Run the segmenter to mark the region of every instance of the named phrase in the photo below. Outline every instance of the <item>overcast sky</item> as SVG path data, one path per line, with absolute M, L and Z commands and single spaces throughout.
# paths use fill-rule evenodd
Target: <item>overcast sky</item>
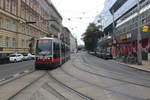
M 72 33 L 77 39 L 78 40 L 78 44 L 83 44 L 83 42 L 81 40 L 81 36 L 85 31 L 90 22 L 93 22 L 94 18 L 95 20 L 96 15 L 98 15 L 101 11 L 103 9 L 104 1 L 106 0 L 51 0 L 53 4 L 54 4 L 56 8 L 59 12 L 63 18 L 63 25 L 69 28 L 69 29 Z

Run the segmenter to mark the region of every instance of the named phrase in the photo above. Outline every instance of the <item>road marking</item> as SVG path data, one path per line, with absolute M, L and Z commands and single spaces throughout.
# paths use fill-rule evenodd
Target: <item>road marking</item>
M 63 88 L 66 89 L 71 92 L 74 93 L 80 97 L 86 100 L 94 100 L 94 99 L 83 94 L 70 87 L 58 80 L 54 77 L 48 72 L 49 77 L 55 81 L 53 82 L 55 82 Z
M 0 84 L 4 82 L 5 81 L 9 81 L 14 79 L 23 75 L 27 75 L 25 74 L 32 72 L 32 69 L 31 71 L 27 70 L 20 72 L 6 77 L 2 79 L 0 79 Z
M 5 79 L 4 78 L 0 80 L 0 82 L 4 81 Z
M 31 72 L 29 70 L 25 70 L 24 73 L 26 73 Z
M 19 73 L 13 75 L 14 78 L 19 76 L 21 74 Z

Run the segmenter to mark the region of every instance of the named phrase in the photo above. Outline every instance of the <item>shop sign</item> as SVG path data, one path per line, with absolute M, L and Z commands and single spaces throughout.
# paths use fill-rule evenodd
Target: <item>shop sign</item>
M 127 39 L 127 35 L 125 34 L 120 36 L 120 40 L 124 40 Z
M 149 28 L 149 26 L 145 25 L 144 24 L 142 32 L 143 31 L 144 32 L 148 32 Z

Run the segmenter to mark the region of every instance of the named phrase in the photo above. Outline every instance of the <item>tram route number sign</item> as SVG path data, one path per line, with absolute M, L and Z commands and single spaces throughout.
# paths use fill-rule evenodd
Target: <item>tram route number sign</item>
M 47 44 L 48 42 L 48 40 L 40 40 L 39 43 Z

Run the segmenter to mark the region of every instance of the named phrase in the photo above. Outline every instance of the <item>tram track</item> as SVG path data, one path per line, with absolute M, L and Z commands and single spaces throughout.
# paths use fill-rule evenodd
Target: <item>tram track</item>
M 15 100 L 15 96 L 16 97 L 29 87 L 35 83 L 39 80 L 46 75 L 48 75 L 49 79 L 51 80 L 69 92 L 78 96 L 84 100 L 94 100 L 94 99 L 88 96 L 82 92 L 82 93 L 71 87 L 60 80 L 59 80 L 53 75 L 52 74 L 52 73 L 48 71 L 44 71 L 44 74 L 37 78 L 21 89 L 14 94 L 10 96 L 7 100 Z M 91 85 L 89 86 L 94 86 L 100 89 L 101 89 L 112 92 L 116 94 L 118 94 L 132 98 L 136 100 L 147 100 L 139 97 L 137 97 L 124 93 L 111 89 L 111 87 L 107 88 L 109 87 L 102 86 L 98 84 L 90 82 L 89 81 L 78 77 L 69 72 L 66 71 L 65 68 L 61 67 L 62 68 L 58 68 L 62 71 L 67 75 L 82 82 Z M 150 88 L 150 86 L 145 85 L 132 82 L 116 78 L 112 77 L 97 73 L 93 71 L 87 70 L 83 68 L 78 67 L 74 62 L 75 59 L 70 62 L 72 66 L 73 67 L 80 71 L 88 73 L 92 75 L 99 76 L 97 77 L 102 77 L 108 79 L 114 80 L 120 82 L 122 82 L 126 84 L 130 84 L 138 86 L 141 86 L 146 88 Z M 58 91 L 56 91 L 58 90 L 54 88 L 56 87 L 52 87 L 47 84 L 47 86 L 53 90 L 54 92 L 55 93 L 49 92 L 56 96 L 58 96 L 59 95 L 60 97 L 59 100 L 61 97 L 64 98 L 64 100 L 69 100 Z M 11 81 L 9 81 L 9 82 L 2 85 L 0 85 L 0 87 L 7 84 L 11 82 L 13 82 L 13 80 Z M 87 66 L 83 61 L 82 64 L 88 67 L 91 68 L 90 64 L 89 66 Z M 19 77 L 15 79 L 14 80 L 14 81 L 21 78 L 22 77 Z M 34 71 L 29 74 L 31 74 L 37 71 Z M 121 83 L 120 85 L 122 85 Z
M 60 93 L 53 87 L 51 87 L 47 82 L 43 87 L 44 89 L 48 91 L 52 94 L 54 95 L 61 100 L 70 100 L 64 96 Z
M 42 81 L 41 83 L 41 80 L 45 80 L 48 78 L 46 78 L 48 74 L 49 77 L 48 72 L 49 71 L 45 71 L 45 73 L 31 82 L 31 83 L 27 85 L 21 89 L 13 95 L 6 100 L 16 100 L 17 97 L 17 100 L 18 100 L 18 98 L 22 97 L 21 94 L 25 94 L 27 92 L 25 91 L 29 91 L 27 90 L 31 88 L 30 87 L 34 88 L 33 87 L 38 85 L 36 84 L 40 84 L 38 83 L 42 84 L 40 88 L 42 88 L 49 92 L 50 93 L 58 98 L 58 99 L 63 100 L 70 100 L 68 99 L 62 95 L 53 87 L 52 87 L 49 85 L 48 84 L 46 81 Z M 30 98 L 34 98 L 34 96 L 32 97 L 28 97 Z M 26 95 L 22 96 L 25 97 L 26 97 Z M 36 90 L 35 91 L 36 93 Z
M 8 81 L 0 85 L 0 94 L 1 92 L 0 97 L 0 99 L 3 100 L 11 100 L 15 98 L 17 96 L 24 90 L 28 88 L 30 86 L 36 82 L 44 76 L 46 75 L 46 72 L 40 71 L 33 71 L 29 73 L 18 77 L 14 79 Z M 14 85 L 20 83 L 21 81 L 21 83 L 20 86 L 19 86 Z M 22 83 L 23 82 L 25 83 Z M 7 88 L 8 87 L 10 88 Z
M 22 77 L 27 76 L 25 75 L 31 74 L 35 72 L 35 70 L 25 70 L 25 71 L 12 75 L 5 78 L 0 81 L 0 87 L 1 87 L 9 83 L 21 78 Z
M 114 80 L 121 82 L 127 83 L 130 84 L 144 87 L 149 88 L 150 88 L 150 86 L 145 85 L 133 82 L 120 79 L 111 77 L 109 76 L 104 75 L 95 73 L 96 72 L 89 71 L 82 68 L 77 67 L 76 65 L 72 63 L 73 67 L 77 68 L 77 69 L 91 74 L 101 77 L 109 79 Z M 86 65 L 87 67 L 87 64 Z
M 138 77 L 136 78 L 140 79 L 144 79 L 150 81 L 148 76 L 148 78 L 146 78 L 143 76 L 141 75 L 145 75 L 141 73 L 145 73 L 146 75 L 150 75 L 150 73 L 146 71 L 141 70 L 134 68 L 132 68 L 128 66 L 114 63 L 113 62 L 104 60 L 100 58 L 97 59 L 97 62 L 101 62 L 97 64 L 101 64 L 105 66 L 106 67 L 97 67 L 99 66 L 95 65 L 96 61 L 95 64 L 93 61 L 92 65 L 90 63 L 86 58 L 88 57 L 84 57 L 82 56 L 84 55 L 80 56 L 81 61 L 85 64 L 89 66 L 90 65 L 96 67 L 97 68 L 101 68 L 107 70 L 112 73 L 117 74 L 115 73 L 122 74 L 127 74 L 133 76 L 137 76 L 138 74 Z M 90 55 L 88 55 L 92 57 L 97 58 L 97 57 Z M 120 67 L 113 67 L 111 66 L 116 66 L 116 65 Z
M 69 76 L 82 82 L 88 84 L 92 86 L 94 86 L 100 89 L 112 92 L 112 93 L 121 95 L 132 98 L 132 99 L 137 100 L 147 100 L 139 97 L 132 96 L 124 93 L 122 93 L 118 91 L 116 91 L 112 89 L 109 88 L 111 87 L 108 88 L 104 86 L 98 85 L 94 83 L 92 83 L 86 80 L 82 79 L 79 78 L 73 75 L 66 71 L 62 68 L 60 68 L 66 75 L 70 75 Z M 120 83 L 120 85 L 121 85 L 121 84 Z M 93 100 L 94 100 L 94 99 L 93 98 Z
M 8 100 L 11 100 L 18 95 L 24 90 L 28 88 L 30 86 L 36 82 L 44 76 L 46 75 L 46 73 L 44 74 L 33 81 L 29 84 L 25 86 L 25 87 L 21 89 L 16 93 L 10 97 L 9 98 Z
M 118 81 L 123 82 L 130 84 L 144 87 L 149 88 L 150 88 L 150 86 L 137 83 L 129 81 L 123 80 L 118 78 L 114 78 L 109 76 L 104 75 L 95 73 L 96 72 L 89 71 L 82 68 L 77 67 L 76 65 L 72 63 L 73 66 L 78 69 L 85 72 L 98 76 L 110 79 Z M 92 68 L 90 65 L 85 63 L 86 62 L 83 62 L 81 63 L 90 68 Z M 146 79 L 143 80 L 149 81 L 150 81 L 150 80 Z M 141 77 L 140 79 L 142 79 Z
M 6 99 L 9 100 L 15 100 L 15 98 L 21 94 L 30 87 L 30 86 L 35 84 L 41 79 L 45 76 L 47 75 L 49 78 L 50 81 L 51 79 L 54 83 L 58 84 L 61 88 L 63 88 L 71 93 L 72 93 L 78 96 L 84 100 L 95 100 L 81 93 L 66 85 L 60 81 L 56 79 L 56 78 L 51 75 L 49 71 L 45 71 L 44 74 L 39 77 L 35 79 L 27 85 L 19 90 L 15 93 Z M 55 87 L 52 87 L 46 83 L 43 84 L 46 84 L 42 86 L 44 87 L 48 87 L 49 88 L 45 88 L 45 89 L 57 97 L 61 100 L 70 100 L 68 99 L 56 90 Z
M 63 88 L 71 92 L 72 93 L 74 93 L 80 97 L 85 100 L 94 100 L 94 99 L 83 94 L 68 86 L 62 82 L 57 79 L 48 72 L 49 77 L 55 82 Z M 61 68 L 60 67 L 60 69 L 61 69 Z

